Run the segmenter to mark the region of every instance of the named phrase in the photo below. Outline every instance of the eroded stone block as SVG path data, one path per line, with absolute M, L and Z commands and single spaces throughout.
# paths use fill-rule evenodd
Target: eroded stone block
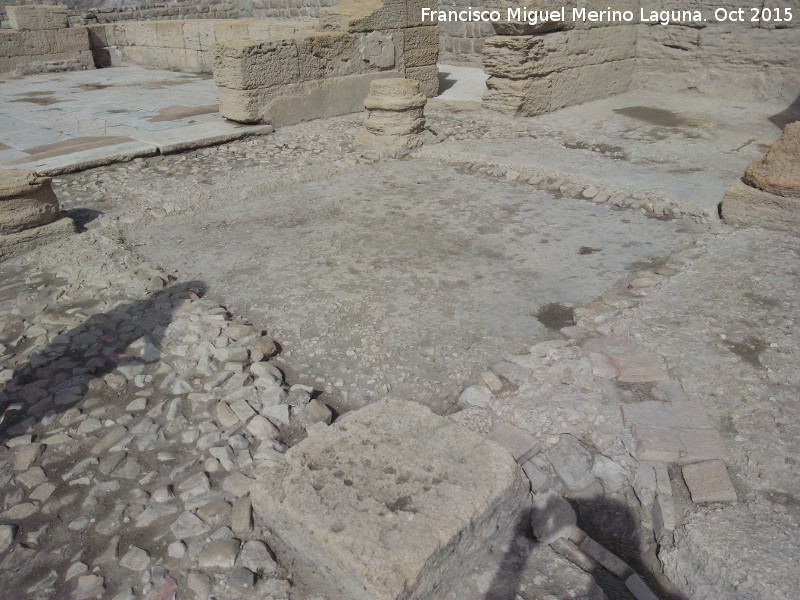
M 286 452 L 286 462 L 261 476 L 251 491 L 254 510 L 281 542 L 272 546 L 290 559 L 304 562 L 337 588 L 342 596 L 355 600 L 433 599 L 443 597 L 452 583 L 469 572 L 474 560 L 492 545 L 510 541 L 515 526 L 526 516 L 530 506 L 527 481 L 511 456 L 501 448 L 435 414 L 420 404 L 386 399 L 350 414 Z
M 59 216 L 59 206 L 58 201 L 51 187 L 51 179 L 39 177 L 30 171 L 12 169 L 0 171 L 0 235 L 14 233 L 53 222 Z

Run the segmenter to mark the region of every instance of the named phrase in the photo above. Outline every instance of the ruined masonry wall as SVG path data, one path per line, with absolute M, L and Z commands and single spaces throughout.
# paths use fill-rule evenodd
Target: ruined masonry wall
M 776 99 L 791 102 L 795 101 L 800 93 L 800 64 L 797 59 L 800 46 L 800 6 L 795 0 L 780 0 L 767 3 L 774 8 L 792 7 L 795 15 L 790 23 L 750 22 L 750 11 L 745 9 L 746 23 L 711 23 L 706 27 L 637 25 L 637 68 L 634 87 L 658 90 L 695 90 L 701 93 L 746 101 Z M 710 0 L 699 0 L 692 4 L 712 19 L 716 7 L 734 8 L 740 5 L 727 2 L 714 2 Z M 665 0 L 654 2 L 654 9 L 670 7 Z
M 313 27 L 314 21 L 264 20 L 241 20 L 207 20 L 123 22 L 89 26 L 90 36 L 95 54 L 107 53 L 109 62 L 117 60 L 142 66 L 193 73 L 212 74 L 212 46 L 217 43 L 240 40 L 263 40 L 287 38 L 309 30 Z M 101 63 L 105 58 L 97 56 Z M 111 57 L 112 52 L 117 58 Z

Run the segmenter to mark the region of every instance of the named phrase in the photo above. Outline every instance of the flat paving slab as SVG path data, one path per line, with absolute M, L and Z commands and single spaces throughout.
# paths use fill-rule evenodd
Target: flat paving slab
M 413 161 L 398 161 L 353 169 L 316 182 L 293 185 L 277 193 L 264 193 L 262 185 L 245 191 L 251 199 L 233 204 L 225 192 L 198 214 L 163 217 L 149 226 L 131 225 L 126 234 L 142 253 L 157 263 L 203 280 L 233 308 L 270 328 L 270 334 L 280 341 L 295 375 L 318 377 L 332 383 L 325 400 L 351 409 L 387 395 L 410 398 L 444 411 L 479 373 L 505 353 L 519 353 L 549 333 L 534 315 L 541 306 L 552 302 L 575 306 L 592 300 L 613 285 L 630 279 L 630 271 L 687 245 L 692 235 L 683 226 L 584 202 L 555 198 L 547 192 L 458 173 L 452 168 Z
M 219 116 L 216 86 L 211 79 L 198 75 L 130 67 L 113 68 L 0 79 L 0 168 L 25 168 L 51 175 L 83 169 L 139 157 L 200 147 L 247 136 L 272 132 L 271 126 L 244 126 L 226 121 Z
M 251 492 L 253 507 L 269 529 L 279 537 L 285 552 L 293 559 L 315 570 L 342 593 L 341 597 L 353 600 L 432 600 L 444 597 L 492 548 L 511 541 L 520 522 L 527 518 L 530 504 L 527 480 L 511 455 L 500 446 L 435 415 L 422 405 L 398 400 L 383 400 L 350 414 L 289 450 L 282 465 L 259 474 Z

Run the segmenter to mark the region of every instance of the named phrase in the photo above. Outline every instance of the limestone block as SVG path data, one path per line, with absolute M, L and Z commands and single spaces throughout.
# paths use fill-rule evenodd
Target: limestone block
M 185 48 L 185 41 L 183 29 L 183 22 L 179 21 L 163 21 L 151 23 L 155 29 L 157 41 L 157 46 L 165 48 Z
M 303 82 L 266 90 L 261 103 L 260 113 L 262 121 L 278 126 L 291 124 L 307 120 L 360 112 L 363 108 L 363 99 L 367 95 L 370 83 L 375 79 L 398 77 L 399 73 L 392 71 L 383 71 L 332 78 L 321 81 Z
M 436 97 L 439 92 L 439 87 L 438 68 L 436 64 L 418 67 L 406 67 L 405 72 L 405 78 L 417 80 L 420 85 L 420 93 L 428 98 Z
M 511 539 L 515 526 L 525 518 L 530 506 L 526 479 L 508 452 L 415 403 L 384 399 L 349 415 L 290 449 L 283 464 L 258 477 L 251 491 L 252 505 L 267 528 L 279 538 L 269 543 L 284 560 L 296 560 L 321 574 L 338 592 L 334 596 L 357 600 L 443 599 L 454 583 L 471 571 L 477 559 Z
M 408 28 L 403 31 L 403 47 L 404 63 L 406 67 L 419 67 L 437 64 L 439 49 L 439 27 L 435 25 L 433 26 Z
M 748 185 L 779 196 L 800 199 L 800 121 L 787 124 L 782 135 L 770 148 L 765 156 L 754 161 L 746 170 L 742 181 Z
M 402 32 L 396 32 L 391 35 L 378 31 L 374 31 L 360 36 L 360 50 L 361 58 L 371 66 L 381 69 L 395 67 L 396 57 L 402 56 L 402 47 L 398 42 L 402 43 Z
M 14 233 L 49 223 L 55 220 L 59 214 L 59 206 L 58 201 L 51 187 L 51 179 L 39 177 L 30 171 L 14 169 L 0 171 L 0 234 Z
M 746 184 L 738 179 L 726 192 L 721 203 L 721 213 L 723 220 L 731 224 L 744 226 L 751 225 L 756 225 L 768 228 L 785 230 L 800 234 L 800 200 L 796 198 L 781 196 L 760 190 Z
M 158 45 L 158 34 L 153 22 L 132 22 L 124 24 L 125 34 L 127 45 L 135 45 L 149 47 L 154 47 Z
M 262 94 L 261 90 L 245 90 L 233 89 L 221 86 L 218 83 L 217 87 L 219 102 L 219 111 L 221 116 L 232 121 L 249 124 L 262 122 L 261 111 L 261 102 Z
M 533 116 L 621 93 L 630 88 L 635 62 L 635 58 L 607 63 L 580 67 L 552 73 L 546 76 L 517 80 L 492 76 L 487 81 L 487 90 L 482 98 L 484 108 L 521 116 Z
M 544 75 L 557 71 L 632 58 L 636 56 L 636 33 L 633 27 L 608 27 L 596 29 L 569 31 L 530 36 L 497 36 L 487 39 L 484 45 L 483 56 L 484 68 L 488 74 L 513 79 L 521 79 Z
M 422 16 L 422 8 L 428 8 L 432 10 L 439 10 L 439 3 L 435 0 L 405 0 L 406 8 L 407 27 L 418 27 L 431 25 L 430 21 L 423 21 Z
M 42 30 L 63 28 L 67 28 L 68 16 L 68 12 L 66 6 L 57 6 L 13 5 L 6 7 L 6 12 L 10 28 L 17 30 Z
M 237 42 L 249 39 L 248 22 L 226 21 L 216 21 L 213 26 L 214 30 L 214 35 L 217 42 Z
M 71 218 L 61 218 L 51 223 L 41 226 L 6 235 L 0 234 L 0 260 L 6 260 L 38 247 L 66 238 L 75 233 L 75 225 Z
M 738 498 L 727 471 L 725 463 L 719 459 L 684 466 L 682 470 L 684 479 L 690 492 L 692 501 L 696 503 L 713 502 L 735 502 Z
M 294 40 L 278 40 L 276 41 L 245 41 L 216 44 L 213 48 L 213 73 L 217 86 L 231 89 L 250 90 L 297 82 L 300 77 L 300 71 L 297 46 Z
M 343 0 L 336 5 L 322 8 L 320 12 L 320 24 L 323 29 L 330 30 L 353 32 L 367 32 L 375 30 L 382 31 L 407 27 L 409 23 L 408 11 L 407 0 Z
M 358 40 L 353 34 L 334 32 L 325 32 L 296 38 L 299 69 L 299 80 L 303 81 L 327 78 L 354 74 L 365 70 L 365 63 L 361 58 Z

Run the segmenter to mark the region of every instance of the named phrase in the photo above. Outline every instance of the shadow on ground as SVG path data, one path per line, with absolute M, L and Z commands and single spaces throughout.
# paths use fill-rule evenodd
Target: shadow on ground
M 639 550 L 648 544 L 642 544 L 636 522 L 628 507 L 621 503 L 601 498 L 596 500 L 570 500 L 578 516 L 578 526 L 597 542 L 622 559 L 641 577 L 660 600 L 687 600 L 663 580 L 663 576 L 658 576 L 645 563 Z M 517 526 L 515 539 L 503 556 L 487 593 L 479 598 L 461 600 L 539 600 L 541 593 L 541 565 L 537 565 L 535 556 L 541 547 L 534 537 L 527 515 Z M 599 565 L 592 574 L 598 588 L 562 590 L 574 598 L 585 600 L 599 600 L 603 593 L 608 600 L 636 600 L 622 581 Z M 552 594 L 558 590 L 550 590 Z
M 65 411 L 83 399 L 93 382 L 102 378 L 124 364 L 157 360 L 160 355 L 159 350 L 165 329 L 172 322 L 174 311 L 181 300 L 200 297 L 206 292 L 206 284 L 200 280 L 170 286 L 144 299 L 119 305 L 109 312 L 93 314 L 84 323 L 56 337 L 39 351 L 31 354 L 27 362 L 16 367 L 11 378 L 0 391 L 0 409 L 2 413 L 0 424 L 0 444 L 15 436 L 23 434 L 45 416 Z M 143 338 L 147 341 L 143 358 L 135 358 L 125 352 L 131 344 Z
M 769 120 L 775 125 L 781 129 L 783 129 L 790 123 L 800 120 L 800 95 L 785 110 L 770 117 Z

